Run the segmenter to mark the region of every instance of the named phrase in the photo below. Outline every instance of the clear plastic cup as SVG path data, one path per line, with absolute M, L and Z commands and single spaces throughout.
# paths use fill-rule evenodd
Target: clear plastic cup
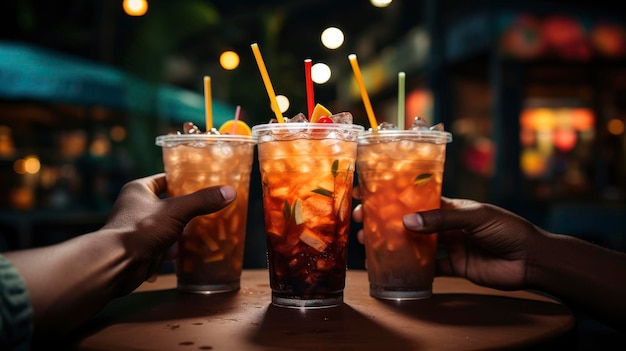
M 196 217 L 187 224 L 178 242 L 178 253 L 175 266 L 177 279 L 177 290 L 207 294 L 238 290 L 240 286 L 246 229 L 250 176 L 254 152 L 255 140 L 252 136 L 239 135 L 183 134 L 176 135 L 172 134 L 156 137 L 156 145 L 161 146 L 169 196 L 175 196 L 188 194 L 203 188 L 218 185 L 232 185 L 236 190 L 237 196 L 233 203 L 221 210 L 213 213 Z
M 377 298 L 398 300 L 426 298 L 431 296 L 437 245 L 437 234 L 423 235 L 412 234 L 405 229 L 402 222 L 403 215 L 414 212 L 439 208 L 445 159 L 446 144 L 452 140 L 451 134 L 443 131 L 421 130 L 382 130 L 363 133 L 358 140 L 357 172 L 363 210 L 363 222 L 366 263 L 370 286 L 370 295 Z
M 358 125 L 334 123 L 270 123 L 252 127 L 253 135 L 258 137 L 258 155 L 263 188 L 263 201 L 272 303 L 278 306 L 298 308 L 316 308 L 336 306 L 343 303 L 349 230 L 351 216 L 352 192 L 357 146 L 357 136 L 363 131 L 363 127 Z

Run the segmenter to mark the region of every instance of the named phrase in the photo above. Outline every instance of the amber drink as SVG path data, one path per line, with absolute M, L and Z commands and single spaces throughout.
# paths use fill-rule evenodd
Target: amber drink
M 155 143 L 162 147 L 163 160 L 169 197 L 188 194 L 206 187 L 218 185 L 231 185 L 236 189 L 237 195 L 235 201 L 217 212 L 196 217 L 187 224 L 178 243 L 178 255 L 176 261 L 177 288 L 182 291 L 210 294 L 238 290 L 240 286 L 246 229 L 250 176 L 255 144 L 254 137 L 241 135 L 179 134 L 158 136 Z
M 347 252 L 352 199 L 351 192 L 353 184 L 357 146 L 357 137 L 364 127 L 358 125 L 334 123 L 272 123 L 253 126 L 252 131 L 258 138 L 258 154 L 263 190 L 263 200 L 270 282 L 272 293 L 272 304 L 279 306 L 301 308 L 315 308 L 335 306 L 342 304 L 345 281 Z
M 404 228 L 402 221 L 403 215 L 414 212 L 439 208 L 445 157 L 446 143 L 451 141 L 451 133 L 426 128 L 418 130 L 388 130 L 368 131 L 358 138 L 357 173 L 363 208 L 364 243 L 366 252 L 366 265 L 370 286 L 370 295 L 378 298 L 399 300 L 431 297 L 436 254 L 437 234 L 421 235 L 413 235 Z

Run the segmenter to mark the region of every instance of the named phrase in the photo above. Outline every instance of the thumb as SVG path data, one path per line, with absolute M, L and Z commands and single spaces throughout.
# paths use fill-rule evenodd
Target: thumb
M 228 185 L 216 186 L 205 188 L 189 194 L 166 199 L 169 203 L 171 215 L 179 218 L 186 222 L 197 216 L 215 212 L 229 205 L 236 197 L 236 191 L 232 186 Z
M 442 198 L 442 208 L 404 215 L 403 220 L 403 224 L 409 230 L 419 233 L 429 233 L 477 226 L 483 223 L 484 215 L 481 211 L 482 208 L 480 203 L 471 200 L 457 199 L 446 199 Z

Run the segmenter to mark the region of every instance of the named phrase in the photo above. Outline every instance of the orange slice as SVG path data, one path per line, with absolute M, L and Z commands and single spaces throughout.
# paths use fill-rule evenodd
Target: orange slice
M 240 120 L 229 120 L 224 122 L 218 130 L 220 134 L 233 134 L 233 127 L 234 125 L 234 134 L 241 135 L 252 135 L 251 128 L 244 121 Z
M 310 118 L 310 123 L 314 123 L 318 122 L 319 118 L 325 116 L 326 116 L 330 117 L 332 114 L 327 108 L 322 105 L 318 103 L 317 103 L 314 108 L 313 112 Z

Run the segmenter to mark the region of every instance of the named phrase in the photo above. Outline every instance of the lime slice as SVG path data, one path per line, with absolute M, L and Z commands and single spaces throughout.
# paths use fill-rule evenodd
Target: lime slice
M 241 135 L 252 135 L 251 128 L 244 121 L 240 120 L 228 120 L 222 124 L 222 125 L 218 130 L 220 134 L 233 134 L 233 127 L 234 129 L 234 134 Z
M 293 206 L 293 211 L 294 221 L 296 225 L 298 225 L 304 223 L 304 218 L 303 218 L 301 201 L 298 199 L 296 199 Z

